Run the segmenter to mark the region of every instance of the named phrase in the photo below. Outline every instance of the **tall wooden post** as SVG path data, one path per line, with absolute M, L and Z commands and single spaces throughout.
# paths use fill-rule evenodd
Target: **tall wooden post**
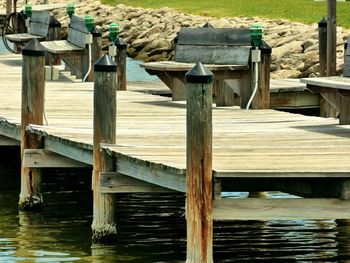
M 113 159 L 109 156 L 103 154 L 100 150 L 100 143 L 115 144 L 116 140 L 116 77 L 117 66 L 109 56 L 105 55 L 97 61 L 94 67 L 94 105 L 93 128 L 94 132 L 93 139 L 93 208 L 92 238 L 94 243 L 107 243 L 114 242 L 117 236 L 115 208 L 115 195 L 111 194 L 101 194 L 99 190 L 100 182 L 100 172 L 110 172 L 114 171 L 114 166 Z
M 115 60 L 118 66 L 117 73 L 117 77 L 118 81 L 117 86 L 117 90 L 126 90 L 126 51 L 127 45 L 122 39 L 118 38 L 117 38 L 115 42 L 115 44 L 117 48 L 117 53 L 116 58 Z
M 96 27 L 92 33 L 93 41 L 91 47 L 91 62 L 93 66 L 101 57 L 102 55 L 102 34 L 98 29 L 97 31 Z M 94 72 L 92 69 L 87 79 L 89 81 L 94 81 Z
M 187 224 L 187 263 L 209 263 L 213 262 L 213 257 L 212 246 L 213 242 L 212 193 L 212 92 L 213 74 L 200 63 L 197 63 L 190 71 L 186 73 L 187 101 L 187 164 L 186 168 L 187 186 L 186 212 Z
M 12 0 L 7 0 L 6 3 L 6 14 L 7 16 L 12 13 Z
M 50 20 L 48 37 L 47 39 L 48 41 L 61 40 L 61 24 L 55 17 L 51 16 Z M 54 55 L 49 53 L 46 58 L 46 65 L 60 65 L 61 63 L 59 56 Z
M 22 161 L 23 163 L 23 157 L 24 149 L 39 149 L 43 146 L 42 140 L 35 135 L 26 132 L 26 127 L 30 124 L 43 125 L 44 103 L 45 69 L 45 57 L 46 53 L 45 49 L 38 40 L 33 39 L 23 48 L 22 53 L 23 57 L 22 62 L 22 95 L 21 128 L 21 153 Z M 19 201 L 19 206 L 21 210 L 28 211 L 37 211 L 41 209 L 43 204 L 42 196 L 40 191 L 41 185 L 41 170 L 37 168 L 24 168 L 22 162 L 21 172 L 21 191 Z
M 319 46 L 319 63 L 320 67 L 319 72 L 321 77 L 326 76 L 327 74 L 327 21 L 324 16 L 319 22 L 318 25 Z
M 271 58 L 272 48 L 264 41 L 262 41 L 259 47 L 259 49 L 261 52 L 261 61 L 259 62 L 258 71 L 258 89 L 255 98 L 252 102 L 252 109 L 269 109 L 270 107 L 270 72 Z
M 327 76 L 332 76 L 336 75 L 336 0 L 327 0 L 328 2 L 327 7 L 328 5 L 327 30 Z

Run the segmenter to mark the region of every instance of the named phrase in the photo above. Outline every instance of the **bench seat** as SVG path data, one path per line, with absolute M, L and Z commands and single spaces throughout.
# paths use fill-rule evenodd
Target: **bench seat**
M 84 52 L 86 48 L 82 48 L 75 45 L 71 43 L 66 40 L 59 40 L 57 41 L 48 41 L 42 42 L 42 44 L 47 50 L 49 52 L 53 54 L 60 54 L 72 52 Z
M 6 37 L 9 41 L 14 42 L 28 42 L 33 39 L 43 40 L 47 37 L 36 35 L 35 35 L 27 33 L 19 33 L 21 34 L 16 34 L 6 35 Z

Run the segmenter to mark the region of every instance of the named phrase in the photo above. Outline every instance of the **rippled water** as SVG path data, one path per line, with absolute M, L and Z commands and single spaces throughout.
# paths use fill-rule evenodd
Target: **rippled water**
M 186 224 L 184 216 L 184 198 L 182 194 L 176 195 L 156 194 L 152 195 L 140 194 L 136 195 L 130 194 L 118 195 L 118 220 L 119 240 L 116 246 L 92 246 L 90 225 L 92 218 L 90 182 L 91 170 L 58 170 L 46 169 L 43 178 L 43 193 L 46 209 L 41 213 L 18 213 L 17 206 L 19 187 L 19 170 L 18 149 L 11 150 L 0 147 L 0 262 L 184 262 L 186 247 L 185 239 L 186 233 Z M 214 223 L 214 252 L 215 262 L 350 262 L 350 226 L 340 225 L 333 221 L 239 221 Z

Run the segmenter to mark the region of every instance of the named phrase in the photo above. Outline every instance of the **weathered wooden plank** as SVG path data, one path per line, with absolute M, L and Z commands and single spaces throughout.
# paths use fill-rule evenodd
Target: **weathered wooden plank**
M 28 41 L 34 38 L 39 39 L 43 39 L 47 36 L 29 34 L 27 33 L 22 33 L 20 34 L 13 34 L 5 35 L 5 38 L 9 40 L 10 41 L 15 42 L 19 42 Z
M 70 52 L 81 52 L 85 49 L 84 48 L 77 46 L 71 43 L 66 40 L 61 40 L 57 41 L 45 41 L 40 43 L 51 53 L 58 54 Z
M 178 44 L 183 45 L 214 46 L 212 45 L 221 46 L 251 46 L 251 42 L 250 29 L 248 28 L 181 28 L 178 37 Z
M 69 141 L 59 140 L 51 138 L 45 138 L 45 144 L 44 142 L 45 149 L 67 157 L 74 160 L 87 164 L 92 165 L 93 161 L 92 160 L 92 149 L 87 149 L 80 144 L 73 143 L 69 143 Z
M 350 78 L 343 77 L 339 76 L 335 76 L 333 77 L 329 77 L 309 78 L 304 78 L 300 79 L 301 82 L 310 85 L 328 88 L 342 89 L 346 90 L 350 90 Z
M 49 11 L 33 10 L 32 9 L 32 14 L 30 18 L 30 22 L 40 23 L 41 24 L 46 24 L 48 28 L 48 26 L 50 22 L 50 17 L 51 15 Z
M 68 34 L 68 36 L 67 41 L 72 44 L 76 46 L 81 48 L 85 48 L 86 44 L 87 44 L 86 39 L 87 35 L 88 35 L 87 33 L 72 29 L 71 27 Z
M 17 140 L 1 135 L 0 136 L 0 146 L 19 146 L 20 144 L 21 143 Z
M 100 192 L 103 193 L 141 193 L 148 192 L 146 193 L 159 192 L 174 192 L 167 188 L 160 187 L 131 177 L 113 172 L 108 173 L 104 172 L 100 174 Z
M 55 153 L 45 149 L 25 149 L 24 151 L 22 163 L 24 167 L 33 168 L 72 168 L 87 167 L 91 166 L 81 162 L 79 162 L 71 159 Z
M 37 35 L 39 36 L 46 37 L 48 34 L 49 25 L 48 24 L 44 24 L 35 22 L 31 22 L 30 24 L 29 33 L 33 35 Z
M 186 177 L 184 173 L 180 174 L 176 173 L 175 169 L 171 169 L 171 170 L 165 169 L 160 166 L 154 165 L 150 165 L 150 163 L 139 160 L 133 159 L 128 160 L 117 156 L 116 161 L 117 172 L 149 183 L 173 190 L 182 192 L 186 192 Z M 173 170 L 175 172 L 170 172 Z
M 70 21 L 70 26 L 69 30 L 73 30 L 82 32 L 83 33 L 88 33 L 88 31 L 85 25 L 85 21 L 84 18 L 73 14 L 73 15 Z M 70 34 L 70 31 L 67 33 Z
M 227 199 L 215 200 L 213 202 L 213 212 L 214 220 L 285 220 L 308 219 L 350 219 L 350 201 L 337 199 L 322 199 L 316 198 L 312 199 L 302 198 L 267 199 L 257 198 L 252 198 L 242 199 L 240 198 L 234 199 L 225 198 Z
M 177 45 L 177 50 L 175 56 L 175 61 L 180 62 L 184 62 L 193 63 L 200 62 L 204 64 L 229 64 L 244 65 L 248 65 L 250 57 L 250 47 L 233 47 L 225 46 L 221 47 L 205 46 L 178 45 Z

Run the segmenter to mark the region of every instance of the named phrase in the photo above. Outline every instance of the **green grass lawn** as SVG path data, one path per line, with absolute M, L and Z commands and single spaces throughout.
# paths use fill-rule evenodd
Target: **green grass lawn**
M 323 17 L 327 15 L 327 6 L 326 2 L 314 2 L 314 0 L 230 0 L 217 0 L 213 1 L 199 0 L 187 1 L 189 0 L 175 0 L 171 1 L 167 0 L 101 0 L 101 3 L 113 5 L 122 3 L 130 6 L 148 8 L 158 8 L 167 6 L 182 11 L 200 15 L 220 17 L 233 17 L 242 16 L 251 17 L 282 18 L 288 19 L 294 21 L 303 22 L 309 24 L 318 22 Z M 337 2 L 337 24 L 345 27 L 350 28 L 350 2 Z

